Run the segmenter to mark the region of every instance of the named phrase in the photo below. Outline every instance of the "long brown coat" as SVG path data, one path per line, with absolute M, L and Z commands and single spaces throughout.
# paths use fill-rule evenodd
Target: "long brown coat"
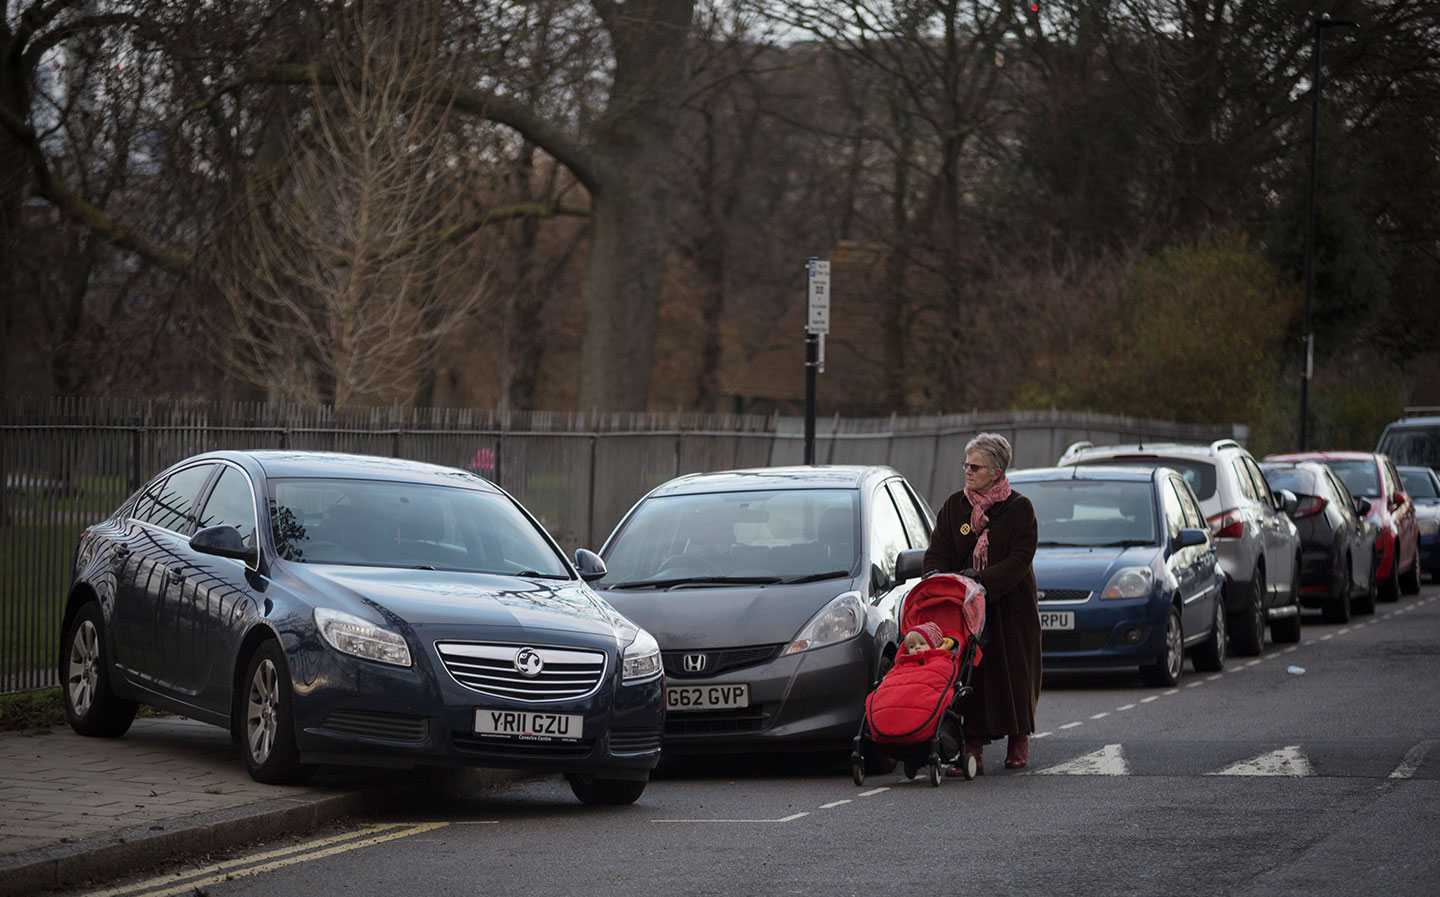
M 990 508 L 988 563 L 977 578 L 986 589 L 986 638 L 981 662 L 975 667 L 971 682 L 976 691 L 962 704 L 965 735 L 980 738 L 1033 733 L 1042 674 L 1041 637 L 1038 614 L 1037 588 L 1032 563 L 1037 546 L 1037 524 L 1032 505 L 1026 497 L 1012 492 L 1012 496 Z M 979 534 L 968 530 L 972 507 L 962 490 L 951 495 L 941 508 L 924 561 L 924 572 L 959 572 L 973 566 L 972 553 Z

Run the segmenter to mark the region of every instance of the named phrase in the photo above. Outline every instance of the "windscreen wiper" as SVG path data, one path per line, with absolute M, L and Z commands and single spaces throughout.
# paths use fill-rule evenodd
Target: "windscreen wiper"
M 703 576 L 699 577 L 684 577 L 653 580 L 636 580 L 600 587 L 618 590 L 652 588 L 659 589 L 683 585 L 758 585 L 775 584 L 784 581 L 781 577 L 773 576 L 729 577 L 725 576 Z
M 785 577 L 780 580 L 783 584 L 795 584 L 819 581 L 845 577 L 849 576 L 849 570 L 837 570 L 822 573 Z
M 1155 544 L 1154 540 L 1144 539 L 1130 539 L 1128 540 L 1119 540 L 1101 544 L 1094 547 L 1132 547 L 1149 546 Z

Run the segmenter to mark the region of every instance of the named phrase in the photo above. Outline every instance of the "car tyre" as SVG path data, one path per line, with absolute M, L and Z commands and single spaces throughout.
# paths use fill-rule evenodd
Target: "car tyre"
M 112 690 L 105 647 L 102 613 L 98 602 L 90 601 L 79 608 L 66 631 L 59 671 L 66 717 L 73 730 L 83 736 L 112 738 L 121 736 L 130 728 L 138 708 L 137 703 L 117 697 Z
M 1351 601 L 1351 610 L 1354 615 L 1367 615 L 1375 613 L 1377 600 L 1377 586 L 1375 568 L 1375 560 L 1372 556 L 1365 586 L 1363 592 Z
M 275 640 L 266 640 L 255 650 L 247 665 L 240 705 L 241 715 L 242 747 L 250 777 L 261 783 L 283 785 L 303 784 L 313 775 L 315 766 L 301 763 L 294 735 L 293 689 L 281 647 Z
M 1173 686 L 1179 681 L 1184 660 L 1182 623 L 1179 609 L 1172 604 L 1167 616 L 1162 652 L 1154 663 L 1140 668 L 1140 672 L 1143 682 L 1153 686 Z
M 1292 595 L 1288 606 L 1294 608 L 1294 614 L 1290 616 L 1280 617 L 1270 622 L 1270 630 L 1273 641 L 1278 644 L 1290 644 L 1300 641 L 1302 621 L 1301 622 L 1299 601 L 1300 593 L 1300 558 L 1296 557 L 1295 564 L 1290 591 Z
M 1264 597 L 1266 593 L 1265 573 L 1263 568 L 1257 568 L 1252 577 L 1250 598 L 1245 610 L 1230 619 L 1231 639 L 1231 648 L 1236 656 L 1257 656 L 1262 653 L 1264 645 L 1265 623 Z
M 1322 619 L 1327 623 L 1343 624 L 1350 621 L 1352 613 L 1352 600 L 1349 595 L 1353 587 L 1353 561 L 1347 558 L 1343 577 L 1338 583 L 1334 593 L 1326 597 L 1322 607 Z
M 1227 635 L 1226 628 L 1227 616 L 1224 611 L 1223 598 L 1217 600 L 1215 617 L 1210 635 L 1203 643 L 1195 648 L 1192 655 L 1192 663 L 1197 671 L 1216 672 L 1224 668 L 1227 650 Z
M 1384 581 L 1379 584 L 1377 597 L 1379 601 L 1388 603 L 1398 601 L 1400 594 L 1400 580 L 1398 566 L 1398 542 L 1392 550 L 1392 560 L 1389 574 Z
M 642 780 L 606 779 L 583 773 L 567 773 L 566 778 L 576 798 L 585 804 L 592 805 L 612 806 L 629 805 L 635 803 L 643 793 L 648 783 Z
M 1420 559 L 1418 539 L 1415 548 L 1415 559 L 1409 571 L 1399 578 L 1399 589 L 1402 594 L 1409 596 L 1418 595 L 1421 590 Z

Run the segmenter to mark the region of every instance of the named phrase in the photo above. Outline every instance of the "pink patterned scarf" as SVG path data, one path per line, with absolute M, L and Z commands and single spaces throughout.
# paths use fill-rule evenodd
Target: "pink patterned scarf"
M 988 563 L 988 528 L 989 518 L 986 512 L 994 505 L 1007 499 L 1013 493 L 1007 477 L 1003 474 L 983 492 L 976 492 L 967 487 L 963 492 L 972 505 L 970 520 L 970 528 L 979 535 L 972 553 L 972 565 L 975 570 L 983 570 Z

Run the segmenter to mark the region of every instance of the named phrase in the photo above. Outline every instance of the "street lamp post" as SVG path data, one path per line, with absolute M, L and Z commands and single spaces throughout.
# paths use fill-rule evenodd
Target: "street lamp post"
M 1331 27 L 1358 27 L 1356 22 L 1332 19 L 1327 15 L 1321 15 L 1313 21 L 1314 42 L 1311 98 L 1312 116 L 1309 155 L 1309 176 L 1307 226 L 1304 261 L 1304 286 L 1303 331 L 1305 351 L 1301 380 L 1299 419 L 1299 450 L 1307 450 L 1308 406 L 1309 382 L 1313 375 L 1314 337 L 1311 326 L 1311 308 L 1313 292 L 1313 264 L 1316 208 L 1319 104 L 1321 89 L 1321 36 L 1324 29 Z

